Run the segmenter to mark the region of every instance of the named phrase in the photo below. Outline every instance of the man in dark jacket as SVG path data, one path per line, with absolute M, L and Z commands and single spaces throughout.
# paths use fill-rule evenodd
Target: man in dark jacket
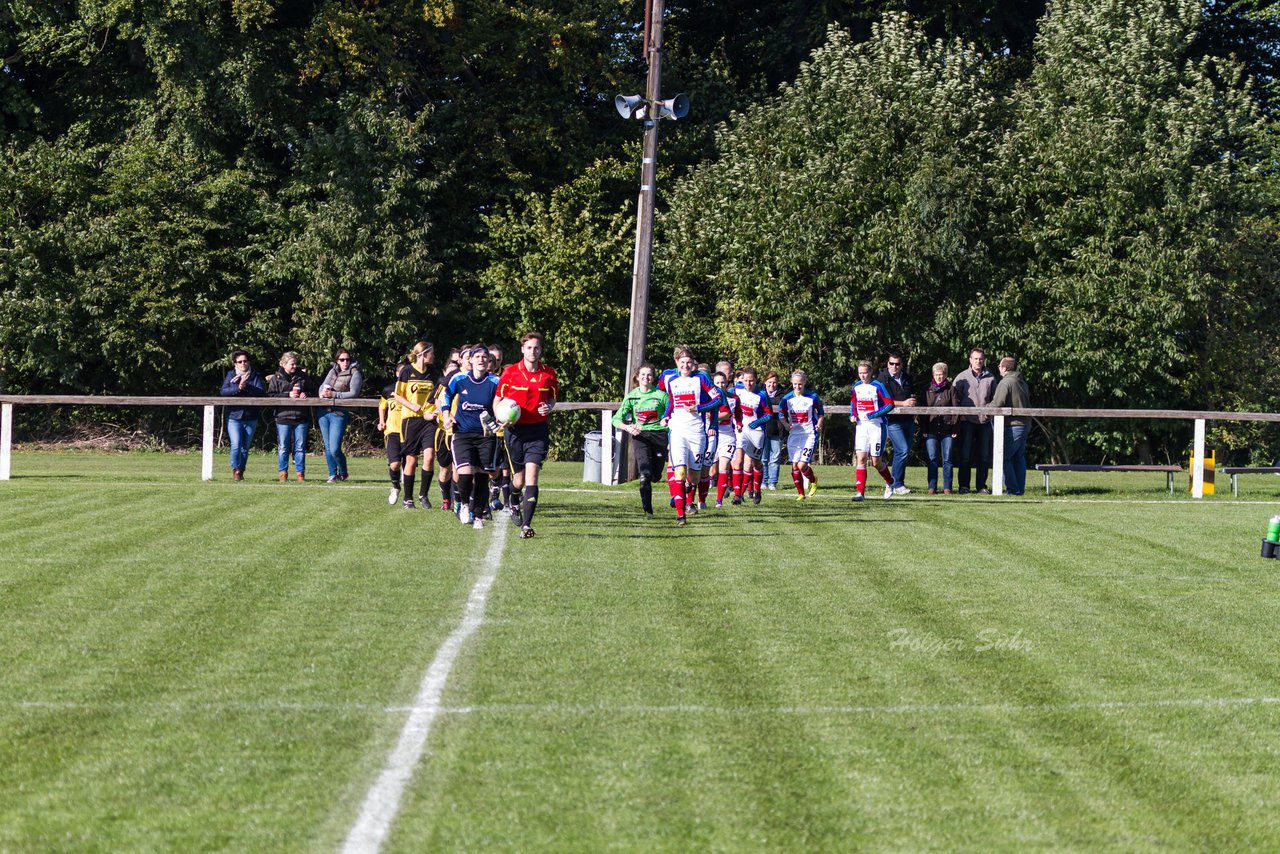
M 889 441 L 893 449 L 891 468 L 893 494 L 906 494 L 911 491 L 905 486 L 904 478 L 907 459 L 914 437 L 915 418 L 910 415 L 889 415 L 887 429 Z M 877 378 L 894 400 L 895 406 L 916 406 L 916 399 L 913 378 L 904 369 L 905 356 L 900 350 L 889 352 L 885 367 Z
M 1010 495 L 1021 495 L 1025 492 L 1026 461 L 1026 442 L 1031 426 L 1030 417 L 1015 415 L 1007 419 L 1004 431 L 1004 476 L 1006 489 Z M 1002 407 L 1025 408 L 1030 406 L 1029 387 L 1017 370 L 1016 358 L 1007 355 L 1000 360 L 999 369 L 1002 377 L 995 391 L 991 406 Z

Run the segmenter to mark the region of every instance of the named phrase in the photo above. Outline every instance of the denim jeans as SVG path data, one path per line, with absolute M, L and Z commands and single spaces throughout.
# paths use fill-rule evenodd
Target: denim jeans
M 278 442 L 278 471 L 283 472 L 287 471 L 290 451 L 292 451 L 295 470 L 299 473 L 305 472 L 305 456 L 307 436 L 309 425 L 305 424 L 288 424 L 276 423 Z
M 329 477 L 346 477 L 348 473 L 346 457 L 342 450 L 342 442 L 347 424 L 350 418 L 350 413 L 342 410 L 324 412 L 318 420 L 323 442 Z
M 970 486 L 971 469 L 974 470 L 974 490 L 986 489 L 988 470 L 991 464 L 993 439 L 991 422 L 977 423 L 961 421 L 960 446 L 958 457 L 959 475 L 959 487 L 967 490 Z
M 1007 492 L 1014 495 L 1022 495 L 1025 491 L 1026 467 L 1027 467 L 1026 446 L 1027 438 L 1030 431 L 1030 425 L 1007 425 L 1005 429 L 1004 468 L 1005 487 Z
M 893 449 L 893 456 L 890 466 L 893 481 L 892 485 L 895 489 L 904 486 L 904 478 L 908 455 L 910 451 L 914 434 L 914 422 L 910 420 L 897 422 L 890 420 L 888 424 L 888 437 Z
M 232 470 L 242 470 L 246 467 L 247 458 L 253 435 L 258 425 L 257 419 L 239 419 L 227 418 L 227 431 L 230 444 L 230 465 Z
M 782 446 L 784 442 L 783 437 L 774 437 L 766 435 L 765 444 L 762 455 L 763 469 L 762 486 L 776 486 L 778 481 Z
M 950 490 L 952 486 L 953 467 L 952 456 L 953 437 L 948 433 L 938 434 L 927 433 L 925 439 L 927 456 L 928 488 L 935 491 L 938 487 L 938 469 L 942 468 L 943 484 L 943 489 Z

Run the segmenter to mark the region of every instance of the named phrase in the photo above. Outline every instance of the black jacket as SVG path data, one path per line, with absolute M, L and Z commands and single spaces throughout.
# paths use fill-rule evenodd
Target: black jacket
M 310 376 L 301 368 L 292 374 L 286 374 L 281 367 L 271 376 L 267 389 L 267 397 L 290 399 L 291 390 L 296 387 L 305 392 L 310 398 L 316 395 Z M 275 408 L 275 420 L 278 424 L 310 424 L 310 409 L 305 407 L 286 407 Z
M 882 369 L 877 378 L 889 393 L 890 397 L 898 404 L 912 397 L 916 397 L 913 378 L 904 369 L 899 380 L 893 379 L 887 369 Z M 914 416 L 908 415 L 897 415 L 891 414 L 887 417 L 890 422 L 909 423 L 913 420 Z

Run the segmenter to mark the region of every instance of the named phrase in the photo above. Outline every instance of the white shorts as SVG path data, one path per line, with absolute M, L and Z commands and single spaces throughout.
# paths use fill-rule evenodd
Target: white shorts
M 695 471 L 701 471 L 704 453 L 707 441 L 707 437 L 704 431 L 700 431 L 696 434 L 684 434 L 672 431 L 669 437 L 669 463 L 673 468 L 682 466 Z
M 738 435 L 739 447 L 744 455 L 758 461 L 762 456 L 765 443 L 765 434 L 763 428 L 744 428 Z
M 787 446 L 788 458 L 792 464 L 811 464 L 816 443 L 817 433 L 808 433 L 794 429 L 787 435 Z
M 733 427 L 726 428 L 720 428 L 717 432 L 717 442 L 716 457 L 719 459 L 725 459 L 732 460 L 737 448 L 737 435 Z
M 886 439 L 886 425 L 882 422 L 865 422 L 859 421 L 856 426 L 854 444 L 854 453 L 866 453 L 873 457 L 881 456 Z

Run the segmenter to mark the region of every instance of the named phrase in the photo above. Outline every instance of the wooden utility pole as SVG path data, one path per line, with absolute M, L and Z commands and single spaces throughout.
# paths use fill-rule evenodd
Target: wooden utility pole
M 650 279 L 652 260 L 653 227 L 656 185 L 656 159 L 659 123 L 658 104 L 661 98 L 661 61 L 664 0 L 646 0 L 645 52 L 648 63 L 648 73 L 645 97 L 649 105 L 646 112 L 641 171 L 641 184 L 638 202 L 638 218 L 633 267 L 633 286 L 627 358 L 623 391 L 631 391 L 633 375 L 645 360 Z M 628 463 L 629 475 L 634 478 L 633 463 Z

